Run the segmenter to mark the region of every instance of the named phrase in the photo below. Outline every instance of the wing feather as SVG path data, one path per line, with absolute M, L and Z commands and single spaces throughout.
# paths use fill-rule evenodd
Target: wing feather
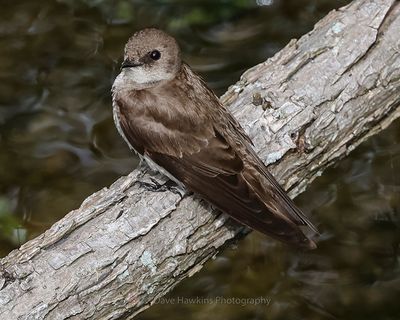
M 198 194 L 221 210 L 229 214 L 236 220 L 254 229 L 287 243 L 307 248 L 313 247 L 313 243 L 304 235 L 293 220 L 289 217 L 280 213 L 284 209 L 279 196 L 273 195 L 273 191 L 266 201 L 260 198 L 258 193 L 254 192 L 254 188 L 264 187 L 258 183 L 254 185 L 248 182 L 257 181 L 257 170 L 245 164 L 237 153 L 229 164 L 224 163 L 224 158 L 232 158 L 232 152 L 227 156 L 222 156 L 222 162 L 205 162 L 204 159 L 208 159 L 222 151 L 213 149 L 214 142 L 211 142 L 209 146 L 198 153 L 191 155 L 184 154 L 182 158 L 177 158 L 155 152 L 147 153 L 151 158 L 184 184 L 188 188 Z M 213 139 L 218 140 L 219 145 L 222 137 L 217 136 Z

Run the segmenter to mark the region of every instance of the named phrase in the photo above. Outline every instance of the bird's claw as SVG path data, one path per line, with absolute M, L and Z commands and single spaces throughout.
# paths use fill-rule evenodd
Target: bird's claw
M 179 194 L 182 198 L 186 192 L 180 188 L 179 187 L 174 181 L 170 180 L 170 179 L 163 183 L 158 182 L 155 178 L 150 178 L 151 182 L 137 181 L 137 184 L 141 187 L 148 191 L 155 192 L 162 192 L 169 191 L 175 194 Z

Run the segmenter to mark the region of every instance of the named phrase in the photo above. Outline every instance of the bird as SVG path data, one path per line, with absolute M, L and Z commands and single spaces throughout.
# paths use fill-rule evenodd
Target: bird
M 120 72 L 115 79 L 112 88 L 113 118 L 118 131 L 128 145 L 152 170 L 159 171 L 173 181 L 180 187 L 196 194 L 240 223 L 273 238 L 300 249 L 315 249 L 317 244 L 303 233 L 301 226 L 305 226 L 317 233 L 317 230 L 305 215 L 294 203 L 268 170 L 253 148 L 253 143 L 239 123 L 200 76 L 196 73 L 182 60 L 180 48 L 175 38 L 164 31 L 154 28 L 145 28 L 134 33 L 128 40 L 124 49 L 124 57 Z

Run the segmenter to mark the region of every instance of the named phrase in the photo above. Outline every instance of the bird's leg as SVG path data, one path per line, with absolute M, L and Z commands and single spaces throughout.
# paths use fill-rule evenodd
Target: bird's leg
M 161 184 L 156 178 L 150 177 L 149 178 L 151 182 L 147 182 L 140 180 L 134 182 L 145 189 L 145 190 L 153 192 L 162 192 L 169 191 L 175 194 L 180 195 L 182 199 L 185 195 L 189 195 L 191 192 L 188 191 L 182 183 L 175 182 L 174 180 L 168 178 L 164 175 L 167 180 Z M 157 172 L 157 170 L 152 170 L 145 161 L 141 158 L 138 168 L 141 172 L 141 177 L 145 177 L 149 171 Z
M 170 183 L 174 183 L 170 180 L 165 181 L 167 182 L 161 183 L 154 178 L 150 178 L 151 182 L 137 181 L 137 184 L 141 187 L 142 187 L 148 191 L 157 192 L 161 192 L 168 191 L 168 184 Z
M 163 183 L 161 183 L 155 179 L 151 177 L 150 178 L 151 182 L 137 181 L 136 182 L 139 186 L 144 188 L 145 190 L 153 192 L 162 192 L 169 191 L 182 197 L 187 193 L 186 189 L 182 188 L 172 180 L 170 179 Z

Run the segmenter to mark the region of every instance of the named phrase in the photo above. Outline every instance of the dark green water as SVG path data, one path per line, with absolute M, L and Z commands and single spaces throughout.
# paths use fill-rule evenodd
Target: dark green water
M 179 38 L 186 61 L 205 77 L 210 86 L 219 94 L 236 81 L 244 70 L 270 57 L 290 40 L 311 30 L 313 25 L 330 10 L 344 5 L 347 1 L 322 0 L 258 1 L 254 0 L 216 1 L 103 1 L 99 0 L 19 1 L 1 1 L 0 31 L 0 257 L 39 234 L 72 209 L 77 208 L 85 197 L 131 171 L 138 164 L 114 129 L 111 113 L 110 88 L 119 67 L 124 43 L 134 31 L 146 26 L 159 26 Z M 237 248 L 226 250 L 194 277 L 184 282 L 159 303 L 140 315 L 140 319 L 400 319 L 400 275 L 399 259 L 400 223 L 400 123 L 396 122 L 388 129 L 361 146 L 335 168 L 328 170 L 298 199 L 298 203 L 310 213 L 322 232 L 319 249 L 310 253 L 299 253 L 255 233 L 240 242 Z M 239 298 L 260 298 L 256 301 L 232 301 Z M 192 298 L 194 303 L 186 303 L 185 298 Z

